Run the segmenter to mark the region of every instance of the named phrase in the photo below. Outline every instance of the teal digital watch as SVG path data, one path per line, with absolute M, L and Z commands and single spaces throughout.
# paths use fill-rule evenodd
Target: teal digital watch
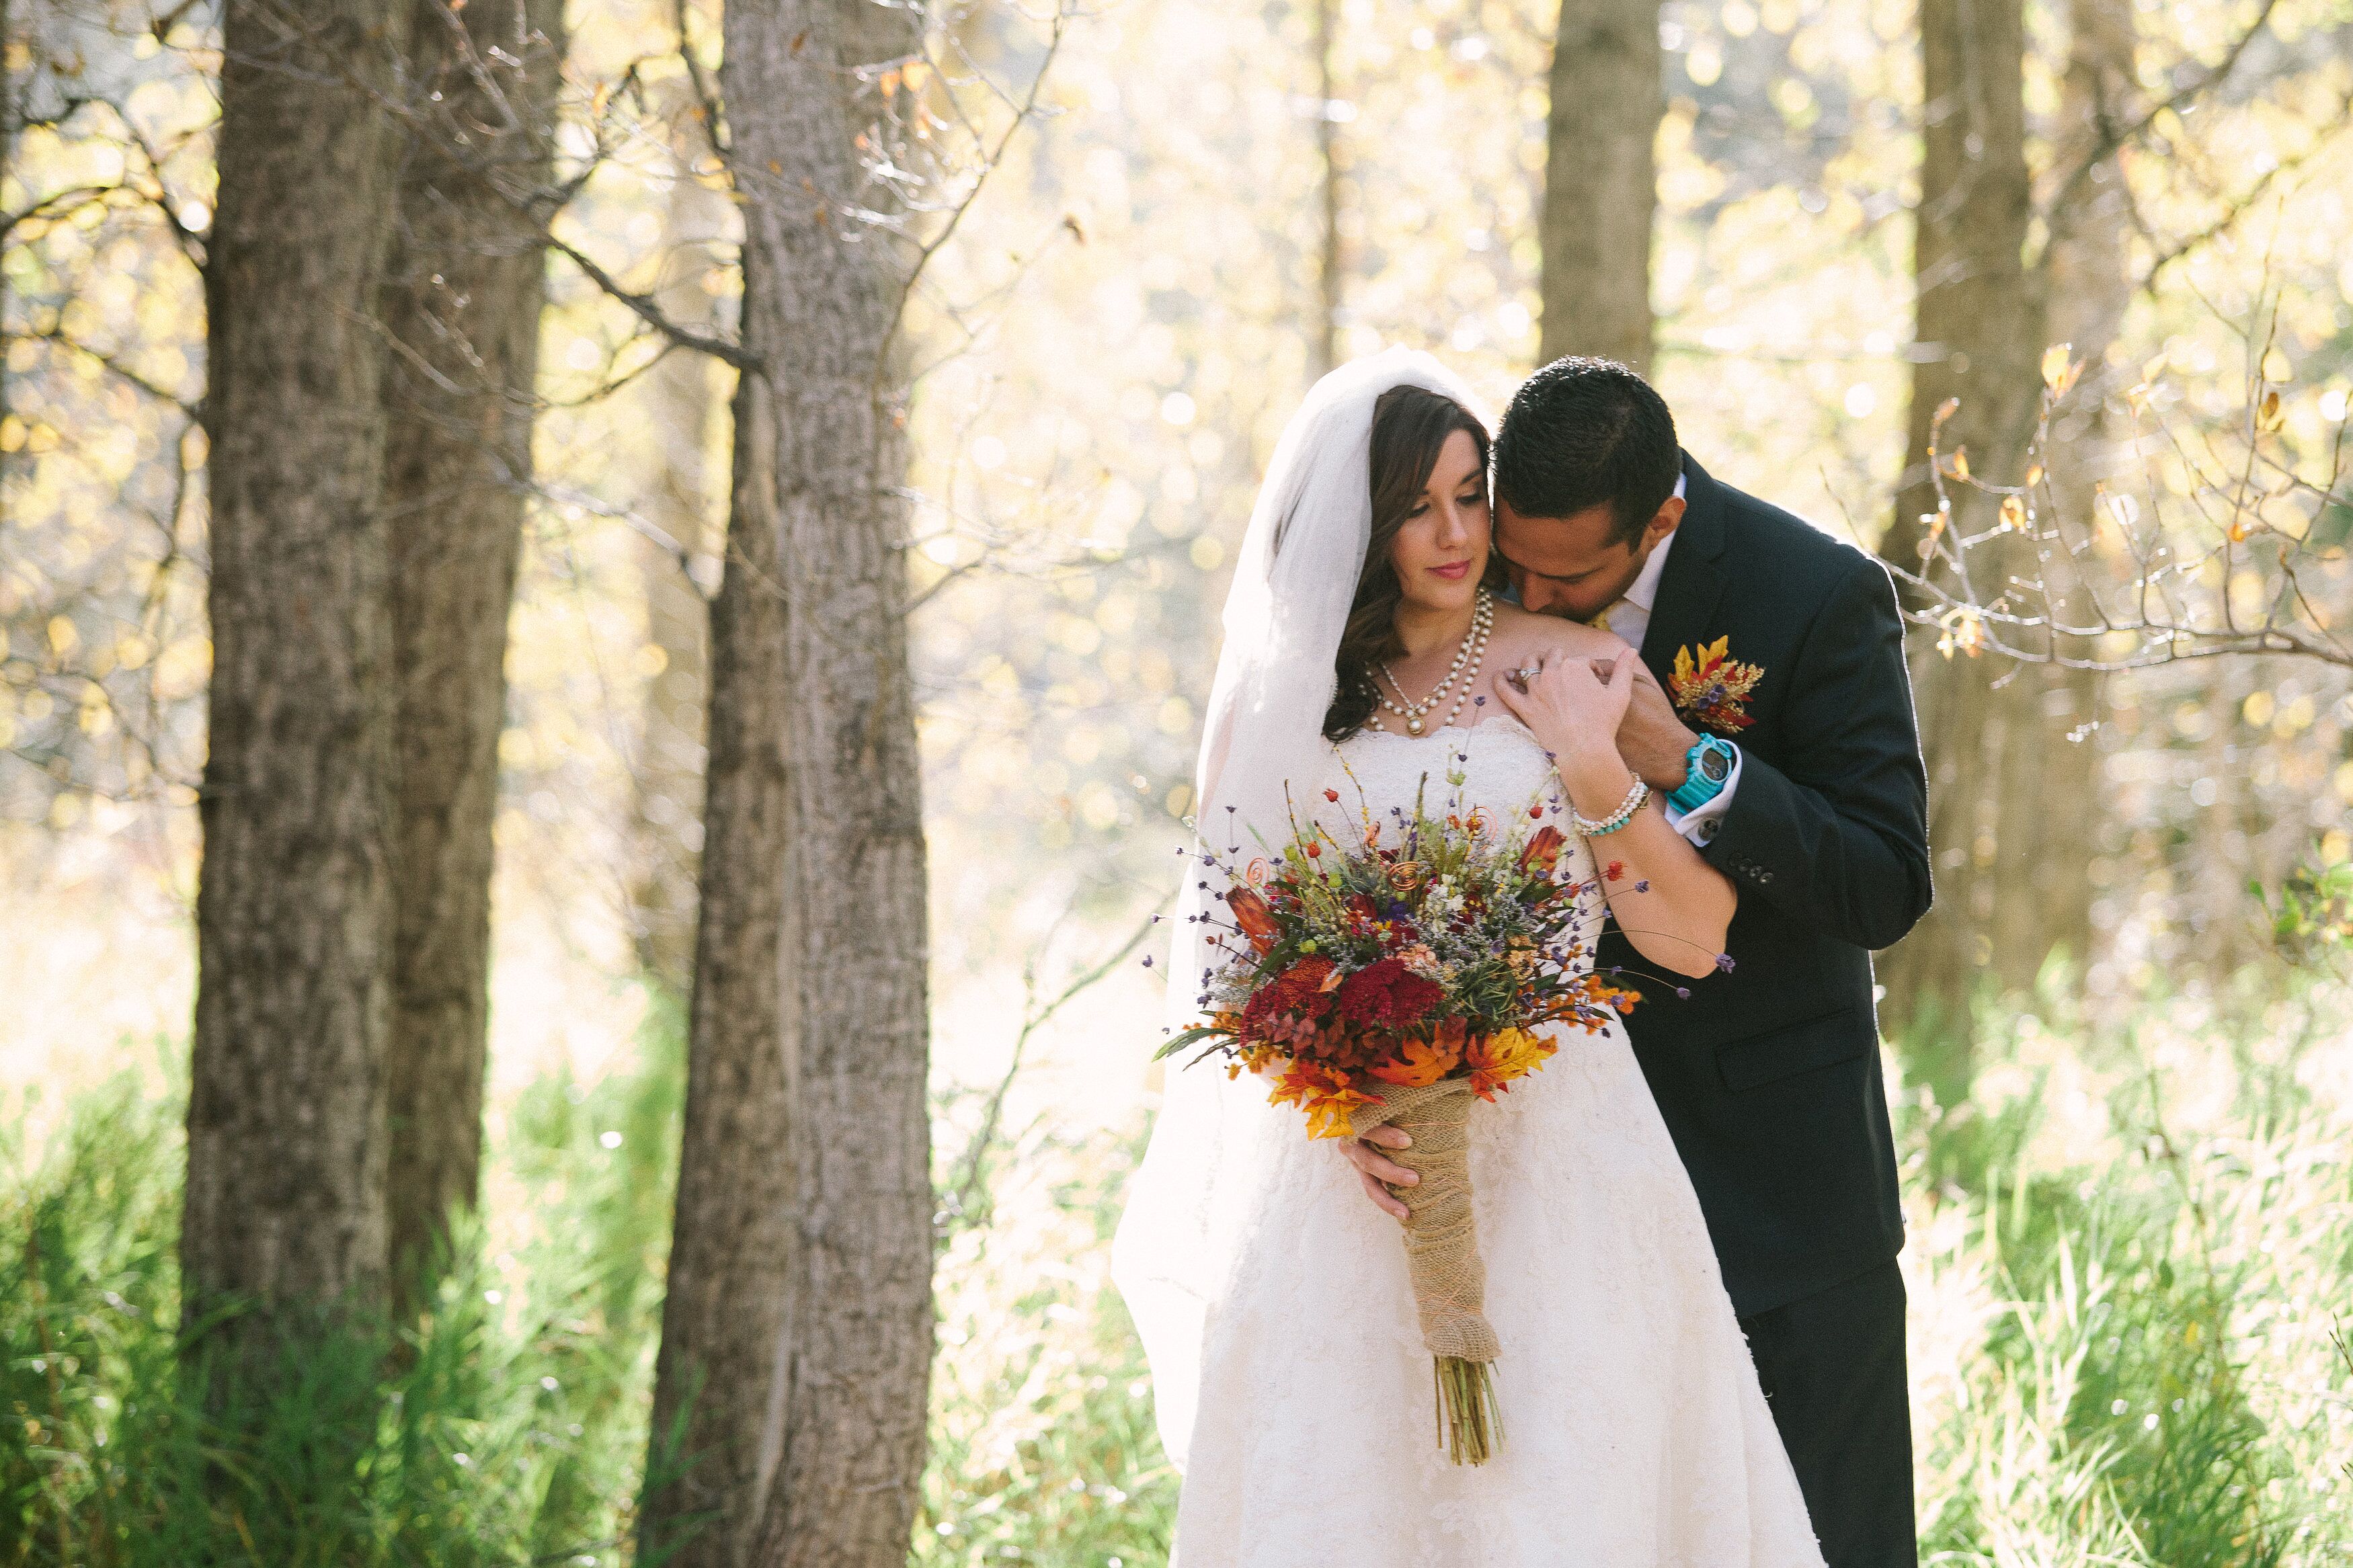
M 1734 745 L 1713 735 L 1703 734 L 1686 753 L 1687 775 L 1683 784 L 1667 795 L 1667 802 L 1685 816 L 1714 799 L 1724 789 L 1740 755 Z

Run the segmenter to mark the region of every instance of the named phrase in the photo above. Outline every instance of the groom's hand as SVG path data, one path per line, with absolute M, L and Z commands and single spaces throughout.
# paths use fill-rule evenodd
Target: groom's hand
M 1384 1183 L 1408 1186 L 1418 1184 L 1419 1174 L 1382 1156 L 1379 1148 L 1401 1149 L 1410 1145 L 1410 1136 L 1397 1127 L 1382 1126 L 1374 1129 L 1363 1138 L 1342 1145 L 1343 1155 L 1356 1167 L 1366 1191 L 1378 1207 L 1402 1222 L 1409 1217 L 1407 1206 L 1386 1188 Z
M 1682 722 L 1651 669 L 1638 661 L 1634 675 L 1634 691 L 1618 732 L 1618 750 L 1625 764 L 1659 793 L 1680 788 L 1688 776 L 1686 755 L 1699 735 Z

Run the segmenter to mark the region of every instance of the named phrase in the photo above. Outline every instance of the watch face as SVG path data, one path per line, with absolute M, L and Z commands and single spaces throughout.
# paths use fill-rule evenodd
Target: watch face
M 1701 773 L 1709 781 L 1719 783 L 1727 778 L 1730 771 L 1730 762 L 1722 751 L 1711 748 L 1703 752 L 1698 763 Z

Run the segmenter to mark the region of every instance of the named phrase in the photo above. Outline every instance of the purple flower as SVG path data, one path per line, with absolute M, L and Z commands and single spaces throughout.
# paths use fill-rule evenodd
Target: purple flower
M 1634 891 L 1641 893 L 1647 893 L 1650 889 L 1650 881 L 1646 879 L 1638 881 L 1635 885 Z
M 1688 1000 L 1692 994 L 1688 987 L 1679 986 L 1675 989 L 1675 994 L 1679 999 Z
M 1735 960 L 1727 953 L 1719 953 L 1715 959 L 1715 966 L 1720 973 L 1731 973 L 1735 967 Z
M 1150 955 L 1146 955 L 1142 962 L 1144 967 L 1149 968 L 1154 965 L 1154 959 Z

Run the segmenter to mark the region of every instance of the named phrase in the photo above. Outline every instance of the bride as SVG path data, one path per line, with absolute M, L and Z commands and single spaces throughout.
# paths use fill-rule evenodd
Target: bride
M 1565 1034 L 1552 1060 L 1472 1116 L 1471 1159 L 1504 1430 L 1500 1452 L 1481 1468 L 1452 1466 L 1433 1442 L 1430 1374 L 1396 1223 L 1405 1208 L 1375 1176 L 1411 1178 L 1366 1145 L 1310 1141 L 1297 1112 L 1265 1104 L 1264 1084 L 1205 1067 L 1174 1071 L 1114 1246 L 1113 1271 L 1150 1355 L 1164 1446 L 1184 1472 L 1174 1562 L 1188 1568 L 1820 1568 L 1822 1560 L 1719 1273 L 1696 1199 L 1620 1026 Z M 1648 962 L 1687 976 L 1712 973 L 1737 895 L 1668 824 L 1615 748 L 1637 660 L 1614 637 L 1502 604 L 1489 540 L 1485 429 L 1458 381 L 1428 355 L 1391 350 L 1319 381 L 1279 443 L 1238 562 L 1196 786 L 1204 847 L 1222 852 L 1289 837 L 1285 802 L 1361 784 L 1375 813 L 1411 804 L 1421 780 L 1462 771 L 1461 802 L 1500 820 L 1546 789 L 1564 791 L 1591 839 L 1571 838 L 1561 876 L 1592 889 Z M 1203 961 L 1197 919 L 1218 892 L 1202 873 L 1188 877 L 1170 968 L 1173 1022 L 1190 1023 Z

